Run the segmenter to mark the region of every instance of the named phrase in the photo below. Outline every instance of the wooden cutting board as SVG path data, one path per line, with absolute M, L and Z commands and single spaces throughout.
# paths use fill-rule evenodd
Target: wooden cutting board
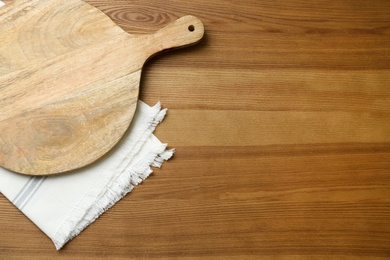
M 190 45 L 196 43 L 203 37 L 204 31 L 202 23 L 194 16 L 185 16 L 152 34 L 144 35 L 132 35 L 127 33 L 110 20 L 105 14 L 88 4 L 79 0 L 55 1 L 51 0 L 17 0 L 0 9 L 0 166 L 19 173 L 33 175 L 45 175 L 61 173 L 82 167 L 92 163 L 108 152 L 120 139 L 128 128 L 136 108 L 142 66 L 148 58 L 162 50 Z

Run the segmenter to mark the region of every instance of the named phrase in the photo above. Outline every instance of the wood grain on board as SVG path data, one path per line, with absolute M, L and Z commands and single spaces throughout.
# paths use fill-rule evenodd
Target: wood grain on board
M 0 144 L 0 165 L 15 172 L 33 175 L 46 175 L 67 172 L 93 163 L 109 151 L 120 139 L 128 128 L 133 117 L 137 102 L 142 67 L 148 58 L 163 50 L 196 44 L 203 36 L 203 24 L 193 16 L 181 17 L 160 30 L 146 35 L 128 34 L 98 9 L 80 0 L 68 0 L 61 4 L 50 0 L 19 0 L 8 4 L 0 9 L 0 87 L 0 108 L 0 131 L 2 136 Z
M 106 13 L 127 32 L 147 34 L 184 15 L 190 14 L 198 17 L 205 25 L 205 38 L 198 46 L 159 56 L 149 61 L 143 69 L 140 98 L 151 105 L 159 100 L 170 109 L 164 122 L 158 128 L 155 135 L 176 149 L 175 156 L 146 181 L 57 253 L 48 238 L 4 198 L 0 197 L 0 257 L 18 256 L 36 258 L 73 258 L 196 259 L 329 259 L 390 258 L 390 2 L 383 0 L 374 1 L 350 0 L 305 1 L 301 0 L 278 1 L 191 1 L 185 0 L 117 1 L 89 0 L 88 2 Z

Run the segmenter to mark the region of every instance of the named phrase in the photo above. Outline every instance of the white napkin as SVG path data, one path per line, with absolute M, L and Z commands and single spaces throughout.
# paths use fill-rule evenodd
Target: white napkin
M 77 235 L 104 212 L 151 174 L 151 166 L 160 167 L 163 161 L 169 159 L 173 154 L 173 150 L 166 150 L 167 145 L 160 142 L 152 133 L 156 126 L 164 117 L 167 109 L 161 110 L 159 103 L 152 108 L 139 100 L 135 117 L 130 127 L 130 131 L 115 149 L 107 156 L 90 166 L 70 174 L 45 177 L 32 177 L 15 174 L 0 167 L 0 191 L 6 197 L 43 231 L 47 235 L 51 238 L 58 250 L 68 241 Z
M 129 130 L 119 144 L 106 156 L 90 166 L 69 174 L 45 177 L 32 177 L 16 174 L 0 167 L 0 192 L 6 197 L 44 232 L 54 243 L 58 251 L 64 244 L 77 235 L 104 212 L 112 206 L 138 184 L 152 173 L 151 166 L 160 167 L 163 161 L 169 159 L 173 154 L 173 150 L 166 150 L 167 145 L 160 142 L 152 133 L 157 125 L 165 117 L 166 109 L 162 110 L 160 104 L 151 107 L 139 100 L 135 115 Z M 0 6 L 5 5 L 0 0 Z

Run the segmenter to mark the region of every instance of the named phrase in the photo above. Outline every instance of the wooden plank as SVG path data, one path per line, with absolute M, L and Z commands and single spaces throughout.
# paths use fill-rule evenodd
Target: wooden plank
M 138 187 L 57 254 L 47 238 L 4 198 L 0 198 L 0 228 L 0 257 L 61 258 L 97 259 L 101 258 L 162 259 L 384 259 L 390 258 L 390 124 L 390 38 L 389 34 L 390 2 L 385 0 L 371 1 L 356 0 L 276 1 L 249 0 L 241 1 L 219 0 L 215 1 L 139 0 L 91 0 L 90 3 L 102 10 L 128 32 L 149 33 L 185 14 L 197 15 L 205 24 L 205 40 L 198 46 L 154 58 L 147 63 L 142 76 L 140 97 L 152 105 L 158 100 L 169 109 L 167 118 L 156 131 L 157 136 L 177 150 L 174 158 Z
M 388 114 L 342 112 L 286 111 L 270 111 L 200 110 L 172 110 L 165 123 L 156 132 L 158 136 L 174 145 L 199 146 L 238 146 L 292 144 L 307 144 L 352 143 L 356 142 L 371 143 L 390 143 L 390 118 Z M 177 133 L 173 137 L 172 132 Z

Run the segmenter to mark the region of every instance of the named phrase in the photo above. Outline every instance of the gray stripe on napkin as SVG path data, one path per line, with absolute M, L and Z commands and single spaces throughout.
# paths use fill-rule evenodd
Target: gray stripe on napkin
M 40 187 L 44 181 L 47 177 L 31 177 L 24 187 L 22 189 L 18 194 L 13 201 L 14 205 L 20 209 L 21 211 L 25 206 L 31 199 Z
M 13 200 L 12 202 L 15 204 L 15 203 L 23 193 L 28 186 L 31 182 L 33 179 L 33 177 L 30 177 L 28 181 L 25 184 L 22 189 L 21 189 Z

